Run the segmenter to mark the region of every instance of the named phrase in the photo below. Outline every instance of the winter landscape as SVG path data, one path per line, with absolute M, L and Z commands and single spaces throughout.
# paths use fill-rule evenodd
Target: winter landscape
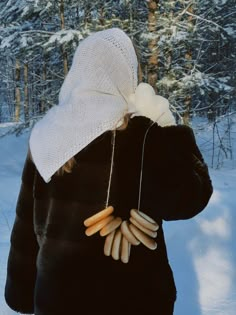
M 236 247 L 235 243 L 236 235 L 235 225 L 236 221 L 235 205 L 236 201 L 235 189 L 236 185 L 236 172 L 234 161 L 225 161 L 220 171 L 209 168 L 214 188 L 214 193 L 207 208 L 198 216 L 190 220 L 185 221 L 165 222 L 164 226 L 170 261 L 174 271 L 178 294 L 174 315 L 190 314 L 195 315 L 235 315 L 236 303 Z M 0 164 L 0 249 L 0 315 L 12 315 L 16 313 L 9 309 L 4 300 L 4 290 L 7 258 L 9 247 L 10 230 L 14 221 L 15 211 L 15 205 L 20 184 L 20 179 L 23 165 L 27 150 L 29 133 L 25 132 L 21 136 L 9 135 L 0 138 L 1 157 Z M 197 140 L 206 160 L 210 165 L 211 157 L 209 151 L 211 132 L 211 126 L 205 126 L 205 130 L 196 132 Z M 2 135 L 10 127 L 5 124 L 0 124 L 0 131 Z M 236 127 L 233 131 L 234 147 L 236 149 Z
M 208 165 L 214 188 L 214 192 L 206 209 L 192 220 L 164 222 L 164 227 L 170 262 L 173 269 L 177 288 L 177 299 L 174 315 L 236 315 L 236 214 L 235 210 L 236 198 L 236 81 L 235 73 L 236 65 L 236 19 L 235 0 L 119 0 L 115 1 L 85 0 L 1 0 L 0 5 L 0 204 L 0 315 L 12 315 L 16 313 L 9 309 L 4 300 L 4 289 L 11 230 L 15 215 L 15 207 L 21 181 L 21 174 L 27 150 L 30 127 L 52 107 L 58 103 L 58 96 L 61 85 L 69 70 L 74 52 L 79 43 L 91 33 L 113 27 L 119 27 L 129 35 L 137 49 L 142 69 L 141 80 L 150 83 L 160 95 L 168 98 L 178 123 L 189 124 L 193 129 L 200 149 Z

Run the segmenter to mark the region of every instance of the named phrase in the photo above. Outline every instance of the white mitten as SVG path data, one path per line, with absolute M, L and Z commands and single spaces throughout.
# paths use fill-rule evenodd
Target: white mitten
M 136 89 L 134 94 L 131 94 L 129 98 L 130 102 L 135 110 L 135 114 L 144 116 L 158 123 L 162 127 L 176 124 L 174 117 L 169 108 L 169 103 L 167 99 L 159 95 L 156 95 L 154 90 L 150 84 L 144 83 L 140 83 Z

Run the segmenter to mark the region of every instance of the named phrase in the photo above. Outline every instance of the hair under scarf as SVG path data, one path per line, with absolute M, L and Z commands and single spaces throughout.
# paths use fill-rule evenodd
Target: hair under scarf
M 136 113 L 135 103 L 140 104 L 138 111 L 142 116 L 142 103 L 146 106 L 150 102 L 150 109 L 154 106 L 157 110 L 156 101 L 161 109 L 156 117 L 156 112 L 154 121 L 169 108 L 168 101 L 160 96 L 157 96 L 149 85 L 142 83 L 137 90 L 136 95 L 138 60 L 133 45 L 129 37 L 122 30 L 115 28 L 98 32 L 91 35 L 82 41 L 75 52 L 71 68 L 61 88 L 59 96 L 59 105 L 51 108 L 47 113 L 34 127 L 31 133 L 29 144 L 32 157 L 38 171 L 46 183 L 49 182 L 53 174 L 71 158 L 104 132 L 108 130 L 112 130 L 116 128 L 127 113 Z M 171 122 L 173 122 L 172 115 Z

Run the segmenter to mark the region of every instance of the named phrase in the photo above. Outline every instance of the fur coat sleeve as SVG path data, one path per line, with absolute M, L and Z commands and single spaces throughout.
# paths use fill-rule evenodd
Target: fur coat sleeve
M 180 125 L 161 128 L 156 132 L 160 135 L 155 138 L 150 135 L 150 144 L 148 145 L 156 148 L 152 157 L 149 158 L 152 165 L 155 165 L 154 158 L 158 161 L 152 170 L 154 187 L 145 192 L 147 199 L 151 201 L 155 198 L 159 216 L 165 220 L 172 220 L 189 219 L 196 215 L 204 209 L 208 203 L 213 191 L 212 183 L 209 175 L 208 168 L 196 143 L 193 131 L 190 127 Z M 151 132 L 155 135 L 155 129 Z
M 34 313 L 34 291 L 36 272 L 36 258 L 38 251 L 38 246 L 33 226 L 33 184 L 35 167 L 29 157 L 27 156 L 22 176 L 22 183 L 17 203 L 15 220 L 11 235 L 11 246 L 8 260 L 7 277 L 5 291 L 5 298 L 8 305 L 17 312 L 28 314 Z

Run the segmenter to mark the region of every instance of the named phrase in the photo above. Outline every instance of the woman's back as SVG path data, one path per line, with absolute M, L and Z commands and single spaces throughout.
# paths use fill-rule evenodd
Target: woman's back
M 162 128 L 155 125 L 150 129 L 145 142 L 144 153 L 141 204 L 140 210 L 153 218 L 159 225 L 156 241 L 158 245 L 156 250 L 152 251 L 143 245 L 132 246 L 129 263 L 125 264 L 104 255 L 103 250 L 105 238 L 97 233 L 89 237 L 85 235 L 84 220 L 103 209 L 106 201 L 112 153 L 112 132 L 106 132 L 95 140 L 86 148 L 75 156 L 77 163 L 72 172 L 53 176 L 51 182 L 46 184 L 34 167 L 31 160 L 27 162 L 23 176 L 23 183 L 30 188 L 29 182 L 33 181 L 33 191 L 20 199 L 31 199 L 34 209 L 34 229 L 38 243 L 32 244 L 36 249 L 39 245 L 37 256 L 37 274 L 32 273 L 32 277 L 36 276 L 35 295 L 35 314 L 46 315 L 61 314 L 78 309 L 84 314 L 115 314 L 114 310 L 126 315 L 124 307 L 130 306 L 130 312 L 151 314 L 156 300 L 156 307 L 169 300 L 174 300 L 176 292 L 172 273 L 168 263 L 162 227 L 163 213 L 165 219 L 180 219 L 188 218 L 203 209 L 198 208 L 194 214 L 190 212 L 196 205 L 195 195 L 200 203 L 205 197 L 199 195 L 198 187 L 202 189 L 202 181 L 189 188 L 199 175 L 189 173 L 188 166 L 193 163 L 188 152 L 195 153 L 190 140 L 192 136 L 190 129 L 186 127 L 172 127 Z M 130 122 L 126 130 L 117 131 L 114 154 L 114 161 L 109 202 L 114 208 L 114 215 L 126 220 L 130 219 L 130 209 L 137 208 L 138 202 L 142 152 L 144 136 L 151 123 L 149 119 L 142 117 L 134 117 Z M 25 230 L 28 218 L 17 223 L 16 230 Z M 180 189 L 178 184 L 180 174 L 186 181 Z M 19 218 L 24 210 L 24 204 L 20 203 L 18 207 Z M 184 208 L 178 209 L 177 198 Z M 13 247 L 12 262 L 13 267 L 15 256 Z M 187 204 L 190 194 L 192 199 L 191 204 Z M 164 186 L 169 184 L 169 190 Z
M 60 91 L 58 106 L 54 106 L 33 128 L 29 141 L 31 157 L 27 158 L 22 177 L 22 184 L 17 204 L 15 222 L 12 232 L 5 295 L 8 305 L 17 312 L 41 315 L 84 314 L 122 315 L 137 314 L 172 315 L 176 293 L 173 276 L 168 261 L 162 227 L 162 220 L 188 219 L 199 213 L 207 204 L 212 192 L 212 187 L 207 168 L 197 147 L 192 130 L 188 127 L 176 125 L 174 117 L 169 108 L 168 100 L 156 94 L 151 86 L 144 83 L 137 85 L 138 60 L 132 43 L 125 33 L 118 29 L 110 29 L 93 34 L 81 42 L 75 53 L 71 68 Z M 106 236 L 101 236 L 99 231 L 90 236 L 84 222 L 108 206 L 115 208 L 112 214 L 122 224 Z M 132 117 L 125 130 L 116 130 L 128 115 Z M 59 172 L 74 159 L 76 163 L 70 172 Z M 145 230 L 145 224 L 155 228 Z M 96 223 L 90 227 L 94 231 Z

